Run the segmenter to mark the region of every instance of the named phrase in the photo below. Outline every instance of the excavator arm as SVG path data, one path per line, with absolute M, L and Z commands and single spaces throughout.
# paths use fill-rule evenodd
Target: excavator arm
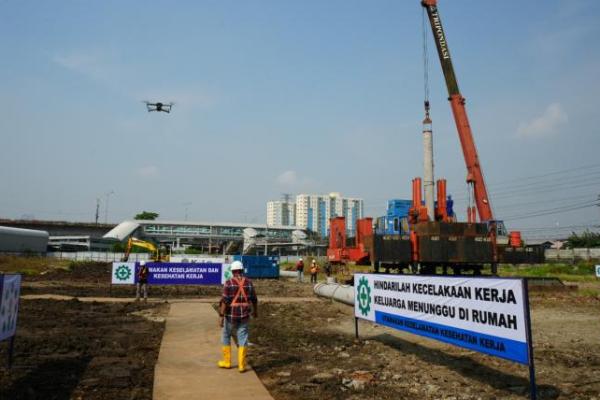
M 472 184 L 474 199 L 481 222 L 492 222 L 494 218 L 480 162 L 467 115 L 464 98 L 460 93 L 446 38 L 438 11 L 437 0 L 422 0 L 422 4 L 427 11 L 448 91 L 451 107 L 456 125 L 467 169 L 467 183 Z M 474 210 L 467 210 L 472 223 L 476 221 Z
M 134 246 L 144 248 L 151 251 L 153 255 L 153 259 L 158 260 L 160 259 L 159 251 L 157 246 L 152 243 L 141 240 L 136 238 L 130 237 L 128 240 L 123 261 L 128 261 L 131 251 Z

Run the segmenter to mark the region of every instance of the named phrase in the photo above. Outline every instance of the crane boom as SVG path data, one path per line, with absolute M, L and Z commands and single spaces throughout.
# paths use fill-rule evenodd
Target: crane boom
M 437 7 L 437 0 L 422 0 L 422 4 L 427 11 L 448 91 L 451 107 L 457 128 L 460 141 L 467 169 L 467 182 L 473 186 L 474 198 L 481 222 L 486 222 L 493 221 L 494 219 L 480 162 L 465 108 L 465 99 L 460 93 L 444 31 L 441 22 Z

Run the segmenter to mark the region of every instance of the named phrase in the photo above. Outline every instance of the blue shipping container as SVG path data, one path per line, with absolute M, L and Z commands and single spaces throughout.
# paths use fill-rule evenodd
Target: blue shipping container
M 242 262 L 244 266 L 244 274 L 250 278 L 279 278 L 279 256 L 266 256 L 234 255 L 233 260 Z
M 394 199 L 388 200 L 387 217 L 396 217 L 400 218 L 408 216 L 408 212 L 412 205 L 412 200 Z

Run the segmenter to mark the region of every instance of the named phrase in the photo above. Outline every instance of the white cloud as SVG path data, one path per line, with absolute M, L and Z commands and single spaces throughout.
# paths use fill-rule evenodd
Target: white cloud
M 283 172 L 277 177 L 277 182 L 282 185 L 291 186 L 292 186 L 298 183 L 298 178 L 296 172 L 292 170 L 288 170 Z
M 98 52 L 89 52 L 78 51 L 63 55 L 55 55 L 52 60 L 57 64 L 65 68 L 93 79 L 105 81 L 110 79 L 112 75 L 116 72 L 114 67 L 108 62 L 106 57 Z
M 301 190 L 311 190 L 317 184 L 314 180 L 309 177 L 299 177 L 296 171 L 290 170 L 286 170 L 277 176 L 276 180 L 279 185 L 284 186 L 288 189 Z
M 159 170 L 157 166 L 151 165 L 147 165 L 149 166 L 144 166 L 139 168 L 135 170 L 135 174 L 141 178 L 150 179 L 158 177 L 159 173 Z
M 72 72 L 105 85 L 110 89 L 137 101 L 142 101 L 146 100 L 154 102 L 160 101 L 164 103 L 171 102 L 175 103 L 175 110 L 192 110 L 212 108 L 218 101 L 218 97 L 199 85 L 189 84 L 185 86 L 159 86 L 147 87 L 148 83 L 145 79 L 141 78 L 131 65 L 124 64 L 119 54 L 100 48 L 88 50 L 79 50 L 53 55 L 52 59 L 54 63 Z
M 558 128 L 568 122 L 568 116 L 559 103 L 554 103 L 549 105 L 541 116 L 535 118 L 530 121 L 520 123 L 517 129 L 518 136 L 523 137 L 543 137 L 552 135 L 558 133 Z

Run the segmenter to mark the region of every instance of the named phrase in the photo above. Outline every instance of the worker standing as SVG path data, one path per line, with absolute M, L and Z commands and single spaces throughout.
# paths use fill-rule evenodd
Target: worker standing
M 317 283 L 317 275 L 319 271 L 319 267 L 316 261 L 316 260 L 313 259 L 310 270 L 311 279 L 311 283 Z
M 140 266 L 137 275 L 138 280 L 136 286 L 136 301 L 139 301 L 141 292 L 143 293 L 144 302 L 147 302 L 148 284 L 148 280 L 149 270 L 144 260 L 140 261 Z
M 251 280 L 243 276 L 243 265 L 241 261 L 234 261 L 231 265 L 231 270 L 234 276 L 225 282 L 219 308 L 220 325 L 222 328 L 222 351 L 223 359 L 217 363 L 220 368 L 231 368 L 231 335 L 235 332 L 238 348 L 238 368 L 239 372 L 245 372 L 245 362 L 248 339 L 248 323 L 251 315 L 257 319 L 257 308 L 258 310 L 257 298 L 254 287 Z
M 331 263 L 328 261 L 325 262 L 325 268 L 324 266 L 326 276 L 329 277 L 331 276 Z
M 301 259 L 300 257 L 296 265 L 296 269 L 298 274 L 298 282 L 302 282 L 303 280 L 303 275 L 304 265 L 302 257 Z

